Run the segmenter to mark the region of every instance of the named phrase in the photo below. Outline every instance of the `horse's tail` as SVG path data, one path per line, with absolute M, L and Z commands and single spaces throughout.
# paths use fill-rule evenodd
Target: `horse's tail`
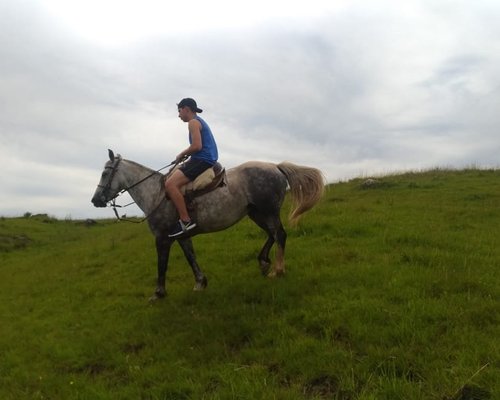
M 290 187 L 292 206 L 289 216 L 289 221 L 293 226 L 297 223 L 301 215 L 313 207 L 321 198 L 324 192 L 325 184 L 324 176 L 320 170 L 311 167 L 301 166 L 288 162 L 283 162 L 277 165 L 278 169 L 284 174 Z

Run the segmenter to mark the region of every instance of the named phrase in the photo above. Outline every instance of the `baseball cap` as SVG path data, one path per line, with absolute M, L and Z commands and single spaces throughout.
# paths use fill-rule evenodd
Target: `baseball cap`
M 190 108 L 193 112 L 201 113 L 203 110 L 199 108 L 198 108 L 197 104 L 195 100 L 191 98 L 184 98 L 177 104 L 178 108 L 186 107 L 186 106 Z

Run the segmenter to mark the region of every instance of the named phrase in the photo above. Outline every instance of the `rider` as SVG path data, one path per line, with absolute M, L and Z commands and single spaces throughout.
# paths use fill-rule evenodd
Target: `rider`
M 179 220 L 175 228 L 168 236 L 171 237 L 177 237 L 196 227 L 196 223 L 190 218 L 185 202 L 184 197 L 180 190 L 181 187 L 193 180 L 203 172 L 214 165 L 218 158 L 218 153 L 217 146 L 210 128 L 206 122 L 196 114 L 202 112 L 202 109 L 198 108 L 196 101 L 191 98 L 184 98 L 177 104 L 179 117 L 183 121 L 188 123 L 189 139 L 190 146 L 177 155 L 176 162 L 181 162 L 186 156 L 191 158 L 183 164 L 168 177 L 165 182 L 165 189 L 167 194 L 172 201 L 178 212 L 179 216 Z

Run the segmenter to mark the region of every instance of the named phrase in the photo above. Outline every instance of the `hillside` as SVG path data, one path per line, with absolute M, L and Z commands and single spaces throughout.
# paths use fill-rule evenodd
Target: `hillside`
M 266 237 L 248 218 L 227 231 L 194 238 L 199 263 L 210 281 L 205 292 L 192 292 L 193 276 L 177 245 L 173 247 L 168 274 L 168 298 L 150 305 L 147 300 L 154 290 L 156 272 L 154 241 L 146 225 L 103 220 L 89 226 L 82 221 L 59 221 L 46 216 L 0 219 L 0 399 L 407 399 L 471 400 L 500 398 L 500 245 L 500 170 L 470 170 L 453 171 L 437 170 L 380 177 L 367 186 L 365 178 L 330 185 L 321 204 L 304 216 L 297 228 L 287 227 L 286 277 L 275 280 L 261 277 L 256 258 Z M 282 211 L 285 219 L 288 212 L 287 204 Z

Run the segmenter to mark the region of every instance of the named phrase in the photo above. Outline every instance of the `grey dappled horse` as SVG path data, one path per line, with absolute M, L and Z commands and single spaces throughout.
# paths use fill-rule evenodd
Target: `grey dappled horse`
M 178 241 L 194 274 L 195 280 L 194 290 L 204 289 L 207 285 L 207 279 L 197 263 L 191 237 L 197 234 L 223 230 L 233 225 L 247 215 L 268 234 L 268 238 L 258 256 L 259 264 L 263 275 L 276 276 L 283 275 L 285 271 L 284 256 L 286 233 L 280 219 L 280 210 L 289 184 L 292 201 L 292 210 L 290 214 L 290 222 L 295 223 L 303 213 L 312 208 L 322 197 L 324 189 L 323 175 L 318 169 L 295 165 L 288 162 L 277 164 L 253 161 L 248 162 L 227 171 L 225 185 L 194 198 L 192 202 L 197 227 L 189 232 L 189 237 L 169 238 L 168 234 L 178 220 L 177 212 L 171 201 L 167 199 L 164 190 L 164 175 L 130 160 L 126 160 L 109 150 L 109 159 L 106 163 L 100 181 L 91 202 L 97 207 L 104 207 L 121 192 L 128 191 L 131 197 L 145 214 L 150 228 L 156 240 L 158 276 L 156 290 L 151 300 L 164 297 L 166 293 L 165 283 L 170 249 L 174 241 Z M 276 241 L 278 248 L 276 254 L 275 266 L 271 270 L 270 249 Z

